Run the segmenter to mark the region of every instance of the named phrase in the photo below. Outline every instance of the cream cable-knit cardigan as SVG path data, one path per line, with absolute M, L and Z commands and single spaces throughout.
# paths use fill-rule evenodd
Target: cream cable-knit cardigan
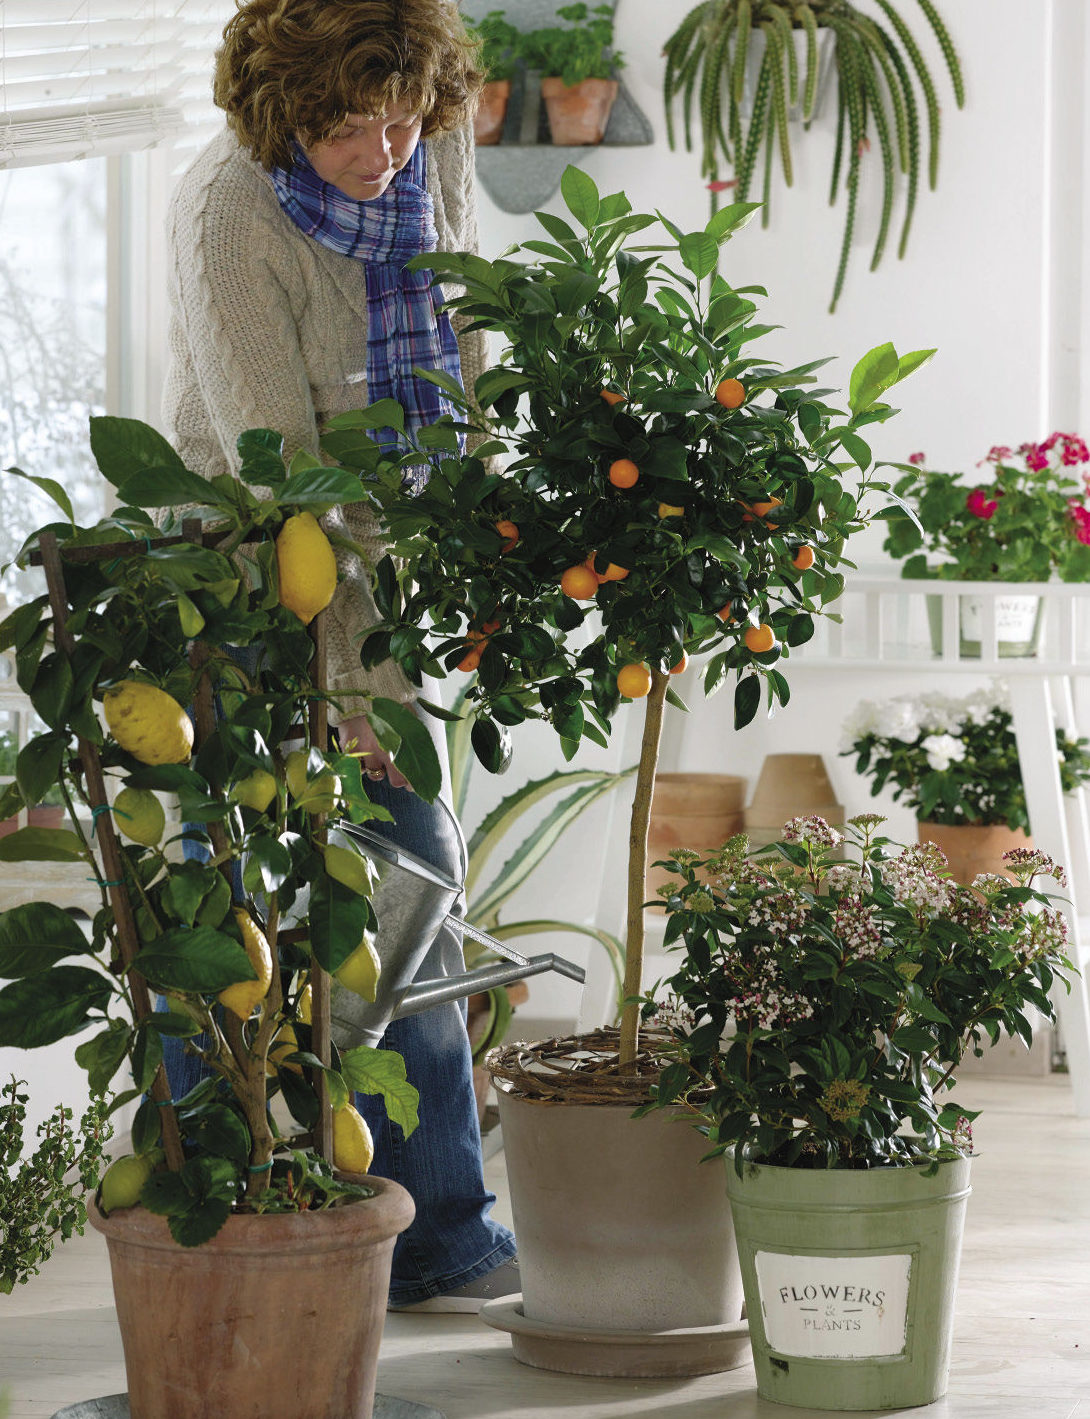
M 163 408 L 170 439 L 189 469 L 208 477 L 238 470 L 235 443 L 240 432 L 257 427 L 273 428 L 284 436 L 287 457 L 301 448 L 318 454 L 319 431 L 331 416 L 366 405 L 367 318 L 364 267 L 360 261 L 334 253 L 304 235 L 282 211 L 268 175 L 226 129 L 201 152 L 181 180 L 169 209 L 168 234 L 172 255 L 170 353 Z M 341 703 L 340 715 L 331 707 L 332 721 L 360 711 L 370 695 L 410 701 L 416 692 L 393 660 L 363 671 L 358 654 L 362 632 L 380 620 L 373 598 L 370 569 L 385 550 L 375 519 L 357 503 L 328 513 L 324 525 L 344 531 L 364 548 L 370 568 L 355 557 L 338 556 L 341 579 L 328 615 L 328 684 Z M 471 132 L 468 128 L 427 140 L 427 168 L 440 250 L 476 250 L 478 236 Z M 485 366 L 484 332 L 459 333 L 463 382 L 469 391 Z

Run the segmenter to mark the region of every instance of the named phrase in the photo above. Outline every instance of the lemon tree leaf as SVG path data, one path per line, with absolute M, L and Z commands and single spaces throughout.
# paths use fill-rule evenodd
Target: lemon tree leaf
M 341 1054 L 341 1074 L 349 1088 L 359 1093 L 380 1095 L 384 1101 L 388 1117 L 399 1125 L 407 1137 L 418 1125 L 418 1092 L 407 1080 L 404 1059 L 396 1051 L 359 1046 Z
M 66 862 L 79 861 L 85 857 L 84 845 L 78 835 L 68 830 L 31 827 L 26 827 L 0 839 L 0 862 L 31 861 L 45 861 Z
M 0 914 L 0 977 L 7 979 L 23 978 L 48 969 L 67 956 L 92 954 L 91 944 L 78 925 L 66 911 L 49 902 L 32 902 L 12 908 Z
M 340 968 L 358 946 L 372 922 L 373 913 L 368 899 L 323 873 L 315 882 L 311 891 L 309 911 L 310 940 L 314 957 L 325 970 L 333 972 Z
M 132 966 L 152 984 L 170 989 L 211 993 L 238 982 L 257 980 L 257 974 L 244 949 L 234 938 L 209 926 L 197 926 L 192 928 L 180 927 L 165 932 L 137 954 Z
M 0 1045 L 28 1049 L 51 1044 L 81 1029 L 93 1013 L 105 1010 L 113 990 L 112 984 L 99 973 L 84 967 L 59 965 L 53 968 L 13 982 L 0 990 Z
M 90 420 L 90 445 L 99 469 L 111 484 L 119 487 L 123 480 L 138 471 L 155 465 L 191 477 L 182 460 L 167 439 L 142 421 L 115 416 L 93 416 Z M 207 496 L 207 485 L 199 479 L 204 488 L 199 500 L 204 501 Z

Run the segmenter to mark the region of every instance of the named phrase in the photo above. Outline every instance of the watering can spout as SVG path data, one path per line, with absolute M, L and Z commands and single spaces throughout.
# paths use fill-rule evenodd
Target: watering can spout
M 582 968 L 551 953 L 546 953 L 525 959 L 523 963 L 505 962 L 482 966 L 455 976 L 420 983 L 411 987 L 395 1010 L 392 1019 L 397 1019 L 478 992 L 482 992 L 551 970 L 563 975 L 582 984 L 586 975 Z

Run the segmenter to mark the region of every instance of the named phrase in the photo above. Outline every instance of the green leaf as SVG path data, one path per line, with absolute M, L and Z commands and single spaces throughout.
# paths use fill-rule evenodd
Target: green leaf
M 226 1158 L 243 1167 L 248 1164 L 251 1144 L 249 1132 L 242 1120 L 233 1110 L 225 1105 L 214 1105 L 202 1113 L 199 1122 L 193 1130 L 195 1140 L 200 1148 L 208 1153 Z
M 718 258 L 719 244 L 716 238 L 706 232 L 698 232 L 684 235 L 678 244 L 680 257 L 683 264 L 700 280 L 709 275 L 715 268 Z
M 561 194 L 570 212 L 589 230 L 594 227 L 598 217 L 601 199 L 597 186 L 588 174 L 574 165 L 568 165 L 561 177 Z
M 407 1081 L 404 1058 L 396 1051 L 360 1046 L 341 1054 L 341 1073 L 347 1085 L 355 1092 L 380 1095 L 384 1101 L 388 1117 L 400 1126 L 406 1136 L 412 1133 L 418 1123 L 419 1092 Z
M 704 230 L 719 243 L 736 231 L 747 225 L 763 204 L 746 202 L 737 202 L 724 207 L 712 215 Z
M 909 352 L 899 358 L 897 382 L 905 378 L 916 370 L 929 363 L 936 353 L 936 349 L 932 348 Z
M 249 856 L 244 869 L 244 885 L 249 892 L 270 894 L 278 890 L 290 877 L 292 870 L 291 855 L 279 840 L 263 834 L 253 836 L 250 842 Z
M 311 947 L 314 957 L 326 971 L 335 972 L 357 948 L 374 923 L 374 914 L 369 899 L 323 874 L 315 882 L 311 891 L 308 915 Z
M 388 397 L 374 402 L 362 410 L 351 411 L 331 417 L 324 426 L 327 431 L 350 430 L 373 430 L 389 426 L 400 432 L 405 433 L 405 423 L 404 412 L 399 402 Z
M 530 384 L 528 376 L 519 371 L 498 367 L 484 372 L 475 382 L 474 391 L 476 400 L 481 409 L 486 409 L 492 405 L 500 395 L 510 390 L 522 390 L 528 388 Z
M 90 438 L 91 450 L 104 477 L 117 488 L 127 478 L 141 470 L 153 466 L 160 466 L 191 477 L 183 462 L 168 441 L 153 428 L 139 420 L 114 416 L 93 416 L 90 420 Z
M 734 710 L 734 728 L 740 729 L 750 722 L 754 717 L 760 702 L 761 694 L 760 677 L 754 673 L 741 678 L 736 686 Z
M 84 846 L 78 835 L 68 830 L 32 827 L 26 827 L 0 839 L 0 862 L 33 861 L 71 862 L 83 860 L 85 856 Z
M 118 496 L 125 503 L 142 508 L 177 506 L 190 503 L 207 503 L 222 504 L 224 500 L 207 480 L 181 467 L 156 466 L 144 468 L 124 478 L 118 486 Z
M 68 495 L 64 487 L 54 479 L 42 476 L 31 475 L 16 467 L 12 466 L 3 471 L 24 479 L 34 485 L 47 494 L 60 508 L 70 523 L 75 523 L 75 515 Z
M 12 908 L 0 914 L 0 979 L 18 979 L 48 969 L 67 956 L 92 954 L 92 947 L 87 937 L 70 914 L 54 904 L 46 902 L 32 902 Z
M 106 1010 L 113 990 L 112 984 L 100 974 L 84 967 L 60 965 L 14 982 L 0 990 L 0 1047 L 33 1048 L 51 1044 L 80 1030 L 93 1013 Z
M 845 429 L 839 436 L 841 443 L 859 469 L 865 472 L 872 460 L 872 453 L 869 445 L 861 437 Z
M 438 796 L 442 783 L 442 771 L 434 744 L 426 727 L 411 709 L 387 698 L 377 697 L 371 703 L 367 718 L 381 746 L 393 755 L 394 762 L 420 797 L 431 803 Z
M 67 735 L 63 733 L 40 735 L 29 741 L 19 753 L 16 765 L 16 780 L 27 804 L 39 803 L 46 791 L 58 782 L 67 745 Z
M 132 966 L 151 983 L 162 988 L 205 993 L 217 992 L 236 982 L 257 980 L 257 974 L 244 949 L 234 938 L 207 925 L 192 928 L 178 927 L 165 932 L 137 954 Z
M 899 361 L 892 343 L 886 343 L 871 350 L 861 357 L 851 373 L 849 391 L 849 403 L 853 414 L 861 413 L 870 407 L 884 391 L 896 382 L 899 377 Z
M 77 1064 L 88 1072 L 91 1094 L 100 1097 L 104 1095 L 110 1082 L 127 1054 L 132 1033 L 126 1022 L 113 1020 L 106 1030 L 77 1046 L 74 1055 Z
M 306 508 L 315 505 L 325 508 L 339 504 L 363 501 L 367 495 L 358 476 L 345 470 L 322 466 L 291 475 L 277 495 L 281 502 Z

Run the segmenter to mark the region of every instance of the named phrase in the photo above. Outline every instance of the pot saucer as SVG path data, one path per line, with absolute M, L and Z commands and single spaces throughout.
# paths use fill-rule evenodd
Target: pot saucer
M 119 1394 L 78 1402 L 55 1412 L 51 1419 L 129 1419 L 129 1406 L 127 1394 Z M 430 1406 L 395 1397 L 375 1394 L 373 1419 L 446 1419 L 442 1412 Z
M 750 1362 L 749 1327 L 745 1319 L 732 1324 L 654 1332 L 575 1328 L 529 1319 L 523 1313 L 521 1296 L 500 1298 L 486 1303 L 479 1312 L 479 1318 L 494 1328 L 511 1333 L 514 1357 L 529 1366 L 572 1374 L 641 1378 L 668 1378 L 716 1373 Z

